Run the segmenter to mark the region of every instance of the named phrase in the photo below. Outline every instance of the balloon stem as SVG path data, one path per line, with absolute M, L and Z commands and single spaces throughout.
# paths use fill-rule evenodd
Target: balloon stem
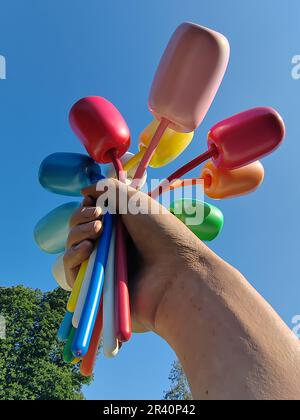
M 87 269 L 88 264 L 88 260 L 87 260 L 82 263 L 75 282 L 70 296 L 67 305 L 67 310 L 70 312 L 74 313 L 76 308 L 77 303 L 81 289 L 82 285 Z
M 116 236 L 116 264 L 115 305 L 116 303 L 115 312 L 116 316 L 115 322 L 116 336 L 120 342 L 125 342 L 129 340 L 131 336 L 131 326 L 130 303 L 128 284 L 128 278 L 127 255 L 124 226 L 120 214 L 117 219 Z M 119 179 L 121 183 L 126 183 L 125 173 L 123 169 L 123 165 L 121 161 L 117 156 L 116 150 L 112 150 L 111 153 L 112 161 Z
M 135 173 L 132 185 L 133 188 L 138 188 L 141 181 L 153 156 L 158 145 L 164 133 L 168 127 L 170 123 L 167 119 L 162 118 L 158 127 L 147 149 L 146 150 L 144 155 L 141 160 Z
M 154 190 L 149 193 L 149 197 L 155 198 L 159 197 L 167 188 L 168 190 L 167 186 L 169 186 L 177 180 L 198 166 L 214 156 L 218 154 L 217 148 L 213 145 L 210 149 L 185 165 L 169 176 Z
M 112 149 L 110 152 L 110 153 L 115 170 L 117 174 L 118 179 L 123 183 L 126 183 L 126 179 L 124 170 L 123 166 L 122 161 L 118 158 L 116 149 Z
M 99 308 L 96 321 L 92 335 L 91 342 L 87 353 L 83 359 L 80 369 L 82 376 L 89 377 L 93 375 L 93 371 L 97 356 L 99 347 L 100 347 L 101 337 L 103 326 L 103 298 L 101 298 L 101 302 Z
M 138 165 L 145 153 L 145 150 L 147 149 L 143 149 L 140 151 L 129 160 L 124 166 L 124 171 L 128 173 L 130 171 L 136 167 Z

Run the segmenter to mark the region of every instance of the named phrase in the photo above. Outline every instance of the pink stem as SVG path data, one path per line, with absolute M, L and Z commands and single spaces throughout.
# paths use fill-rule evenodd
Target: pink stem
M 163 118 L 160 122 L 160 123 L 149 145 L 146 150 L 145 154 L 140 162 L 135 174 L 134 177 L 133 181 L 131 186 L 134 188 L 138 188 L 141 180 L 143 177 L 152 158 L 159 143 L 161 139 L 161 138 L 168 127 L 170 123 L 169 121 Z

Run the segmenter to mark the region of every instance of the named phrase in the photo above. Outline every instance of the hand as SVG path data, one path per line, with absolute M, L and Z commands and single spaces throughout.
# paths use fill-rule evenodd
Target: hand
M 190 272 L 194 272 L 201 264 L 202 271 L 205 266 L 205 255 L 211 252 L 190 231 L 190 230 L 175 217 L 146 195 L 122 184 L 115 180 L 110 180 L 115 188 L 129 200 L 134 196 L 139 199 L 141 208 L 149 208 L 150 203 L 153 210 L 151 214 L 142 214 L 134 215 L 130 214 L 122 215 L 124 224 L 129 234 L 128 247 L 129 286 L 130 290 L 133 327 L 136 332 L 156 329 L 156 316 L 159 306 L 167 297 L 171 290 L 179 284 L 179 279 L 185 278 Z M 89 257 L 93 250 L 95 242 L 101 234 L 102 228 L 102 209 L 96 206 L 96 200 L 101 194 L 96 190 L 96 186 L 92 186 L 84 191 L 85 198 L 81 207 L 74 215 L 71 221 L 71 229 L 68 241 L 68 248 L 64 260 L 67 279 L 69 284 L 73 286 L 81 263 Z

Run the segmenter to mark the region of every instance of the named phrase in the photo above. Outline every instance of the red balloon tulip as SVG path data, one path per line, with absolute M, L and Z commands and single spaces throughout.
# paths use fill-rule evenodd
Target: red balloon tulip
M 210 130 L 208 137 L 208 145 L 210 149 L 213 145 L 218 149 L 218 154 L 212 158 L 216 166 L 226 169 L 235 169 L 249 164 L 257 160 L 270 153 L 282 143 L 285 135 L 285 126 L 282 118 L 277 111 L 272 108 L 266 107 L 262 107 L 252 109 L 236 115 L 217 124 Z
M 91 157 L 96 161 L 100 163 L 110 163 L 112 159 L 109 151 L 116 150 L 116 156 L 121 157 L 126 153 L 130 145 L 130 131 L 123 117 L 114 105 L 106 99 L 101 97 L 94 96 L 84 98 L 78 101 L 71 109 L 69 117 L 70 124 L 73 130 L 87 150 Z

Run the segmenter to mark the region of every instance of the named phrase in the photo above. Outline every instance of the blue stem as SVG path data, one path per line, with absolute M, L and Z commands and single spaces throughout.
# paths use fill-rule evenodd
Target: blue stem
M 84 357 L 88 350 L 90 344 L 91 338 L 100 304 L 104 281 L 104 276 L 112 234 L 113 220 L 113 216 L 108 213 L 104 217 L 104 223 L 103 232 L 99 240 L 97 254 L 95 263 L 89 288 L 86 300 L 83 309 L 78 328 L 73 342 L 72 351 L 75 357 Z

